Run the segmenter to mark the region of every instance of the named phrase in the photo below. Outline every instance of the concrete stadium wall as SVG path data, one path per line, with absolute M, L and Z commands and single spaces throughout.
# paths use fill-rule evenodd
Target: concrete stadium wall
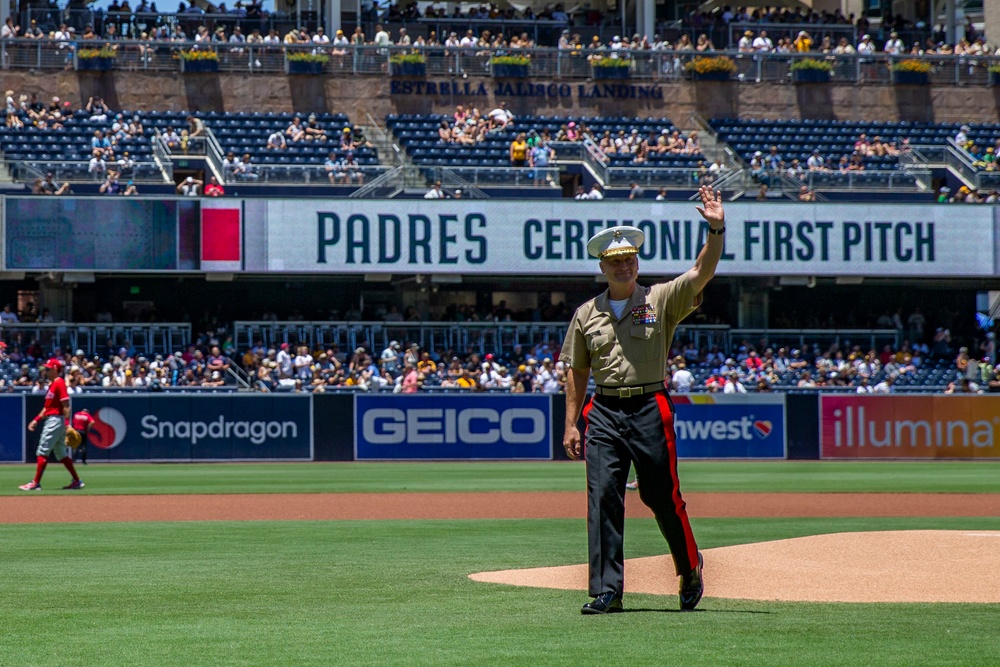
M 1000 122 L 1000 89 L 975 86 L 806 85 L 724 82 L 671 82 L 633 81 L 628 84 L 653 94 L 639 99 L 593 96 L 594 82 L 574 81 L 530 81 L 533 86 L 556 84 L 568 85 L 570 94 L 553 97 L 519 96 L 499 87 L 493 79 L 428 78 L 440 90 L 442 83 L 448 94 L 400 92 L 398 81 L 395 95 L 389 77 L 331 78 L 274 75 L 149 73 L 118 71 L 100 73 L 68 71 L 41 75 L 31 71 L 7 71 L 4 85 L 18 92 L 37 92 L 43 100 L 55 95 L 82 105 L 93 95 L 104 97 L 112 108 L 169 110 L 306 112 L 327 110 L 347 113 L 355 123 L 364 121 L 366 111 L 379 120 L 391 113 L 446 113 L 459 104 L 490 108 L 502 98 L 514 112 L 544 114 L 666 116 L 685 127 L 693 111 L 707 117 L 796 118 L 957 122 Z M 466 84 L 479 94 L 465 94 Z

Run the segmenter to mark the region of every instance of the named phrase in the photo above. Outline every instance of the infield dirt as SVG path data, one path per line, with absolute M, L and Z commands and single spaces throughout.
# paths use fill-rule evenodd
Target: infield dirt
M 586 518 L 586 493 L 581 492 L 397 493 L 158 495 L 92 495 L 89 489 L 84 492 L 39 492 L 28 495 L 0 497 L 0 523 L 118 522 L 173 521 L 451 519 L 483 519 Z M 756 493 L 686 493 L 685 498 L 692 518 L 839 517 L 889 517 L 1000 516 L 1000 494 Z M 630 494 L 627 506 L 627 516 L 641 519 L 653 516 L 636 495 Z

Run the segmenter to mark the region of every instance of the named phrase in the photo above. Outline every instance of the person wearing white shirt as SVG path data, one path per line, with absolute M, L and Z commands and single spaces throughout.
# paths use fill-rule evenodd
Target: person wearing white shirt
M 20 30 L 20 26 L 14 24 L 14 18 L 8 17 L 4 25 L 0 29 L 0 39 L 14 39 L 17 37 Z
M 316 44 L 320 44 L 322 45 L 329 44 L 330 40 L 329 36 L 325 34 L 322 26 L 318 27 L 317 28 L 316 32 L 312 37 L 311 41 Z
M 963 147 L 969 142 L 968 133 L 971 128 L 967 125 L 961 126 L 959 131 L 954 138 L 954 142 L 959 146 Z
M 391 45 L 391 41 L 389 33 L 384 29 L 382 25 L 377 25 L 376 32 L 374 39 L 374 45 L 381 47 L 385 47 Z
M 888 394 L 893 392 L 892 386 L 894 383 L 894 378 L 888 374 L 882 381 L 875 385 L 872 393 L 879 394 Z
M 446 197 L 442 189 L 440 181 L 436 181 L 431 188 L 424 196 L 425 199 L 445 199 Z
M 678 365 L 678 370 L 674 372 L 671 378 L 671 383 L 675 392 L 682 393 L 689 393 L 694 382 L 694 375 L 687 369 L 686 364 L 682 363 Z
M 311 380 L 312 376 L 312 368 L 313 358 L 308 352 L 308 346 L 300 346 L 298 352 L 293 362 L 296 375 L 304 381 Z
M 748 392 L 741 382 L 739 382 L 738 374 L 735 372 L 731 372 L 728 377 L 724 386 L 723 391 L 724 394 L 744 394 Z
M 593 200 L 603 200 L 604 196 L 598 184 L 594 183 L 587 197 L 588 199 Z
M 856 394 L 870 394 L 874 393 L 873 389 L 870 385 L 867 377 L 862 377 L 861 381 L 856 390 Z
M 288 379 L 292 378 L 293 372 L 293 361 L 291 356 L 288 351 L 289 343 L 282 343 L 276 357 L 278 365 L 280 378 L 283 379 Z
M 905 49 L 905 45 L 896 32 L 892 32 L 889 39 L 884 46 L 884 50 L 887 54 L 894 55 L 901 55 Z
M 738 42 L 738 52 L 750 52 L 754 50 L 753 45 L 753 35 L 752 31 L 747 30 Z
M 459 45 L 463 48 L 471 48 L 476 46 L 477 42 L 472 30 L 469 30 L 465 36 L 460 40 Z
M 857 47 L 857 53 L 861 55 L 871 55 L 875 53 L 875 46 L 869 35 L 865 34 L 862 38 Z
M 514 120 L 515 116 L 506 107 L 506 102 L 501 101 L 498 107 L 489 112 L 488 116 L 501 125 L 501 128 L 505 127 Z
M 762 30 L 758 36 L 753 40 L 752 45 L 754 51 L 763 52 L 769 52 L 773 50 L 773 42 L 767 35 L 766 31 Z
M 807 166 L 810 171 L 815 171 L 824 170 L 825 162 L 821 156 L 818 149 L 815 149 L 811 155 L 807 160 Z

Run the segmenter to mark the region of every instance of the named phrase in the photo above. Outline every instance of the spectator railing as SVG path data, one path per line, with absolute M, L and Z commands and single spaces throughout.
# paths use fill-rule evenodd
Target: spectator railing
M 634 167 L 607 167 L 607 185 L 611 187 L 620 187 L 627 186 L 633 182 L 645 187 L 698 188 L 702 182 L 709 183 L 710 179 L 706 180 L 693 168 L 657 168 L 654 162 Z
M 828 191 L 845 190 L 884 190 L 929 192 L 931 188 L 932 172 L 928 169 L 908 169 L 902 170 L 826 171 L 808 171 L 800 178 L 811 189 Z
M 530 57 L 529 80 L 505 82 L 512 87 L 529 85 L 531 80 L 582 80 L 595 78 L 589 58 L 613 55 L 611 50 L 540 48 L 515 50 L 474 47 L 467 48 L 438 46 L 408 47 L 347 46 L 336 49 L 330 45 L 276 45 L 212 42 L 189 42 L 114 40 L 119 52 L 111 65 L 115 69 L 153 71 L 181 71 L 180 50 L 210 50 L 216 54 L 218 72 L 279 74 L 286 72 L 286 54 L 298 51 L 330 55 L 321 72 L 326 76 L 391 75 L 394 71 L 389 59 L 394 55 L 422 53 L 427 76 L 489 77 L 493 74 L 489 62 L 494 55 L 522 55 Z M 664 81 L 689 76 L 684 67 L 696 56 L 725 55 L 732 59 L 737 70 L 733 78 L 743 82 L 791 81 L 790 64 L 801 58 L 821 58 L 833 64 L 832 82 L 886 84 L 892 81 L 891 64 L 904 59 L 917 59 L 931 64 L 930 83 L 946 85 L 987 85 L 989 65 L 1000 63 L 1000 57 L 989 56 L 917 55 L 892 56 L 884 53 L 863 56 L 826 54 L 816 51 L 808 53 L 741 53 L 733 50 L 709 52 L 636 50 L 619 52 L 621 57 L 629 61 L 629 78 L 634 81 Z M 106 40 L 74 41 L 19 39 L 3 41 L 3 66 L 12 69 L 54 70 L 78 67 L 76 49 L 103 45 Z M 618 79 L 607 81 L 594 80 L 593 85 L 630 86 L 630 81 Z M 452 94 L 461 96 L 467 81 L 453 80 Z M 627 88 L 626 95 L 642 96 L 650 91 Z M 422 84 L 419 77 L 406 80 L 413 85 Z
M 813 23 L 798 23 L 792 24 L 768 22 L 734 22 L 729 22 L 727 40 L 716 46 L 727 46 L 733 49 L 737 49 L 739 42 L 747 30 L 751 31 L 756 38 L 762 30 L 766 32 L 773 45 L 777 45 L 779 38 L 790 38 L 794 40 L 801 31 L 807 32 L 812 40 L 814 47 L 818 48 L 824 37 L 830 37 L 835 47 L 840 38 L 846 38 L 852 46 L 857 45 L 859 37 L 856 27 L 850 24 L 842 24 L 830 23 L 823 24 Z
M 305 321 L 300 322 L 236 321 L 233 327 L 236 345 L 241 351 L 261 344 L 268 348 L 278 348 L 282 343 L 310 345 L 310 350 L 335 346 L 348 355 L 360 346 L 377 355 L 395 339 L 404 349 L 414 341 L 424 350 L 509 354 L 515 345 L 521 345 L 524 351 L 540 345 L 562 345 L 567 327 L 566 322 L 489 322 L 485 323 Z M 725 325 L 682 325 L 676 330 L 675 341 L 679 347 L 691 343 L 699 349 L 709 349 L 714 346 L 733 354 L 745 341 L 758 346 L 760 352 L 767 346 L 805 347 L 817 344 L 824 350 L 834 342 L 847 349 L 853 345 L 879 350 L 886 344 L 899 348 L 904 334 L 893 329 L 734 329 Z
M 442 184 L 451 188 L 462 187 L 462 181 L 479 188 L 486 187 L 509 186 L 523 188 L 545 188 L 559 185 L 559 169 L 555 167 L 538 168 L 524 167 L 506 167 L 442 166 L 440 167 L 422 167 L 431 182 L 441 180 Z M 447 181 L 448 174 L 456 176 L 461 180 L 453 183 Z M 463 192 L 463 197 L 468 195 Z
M 71 183 L 100 182 L 104 181 L 108 171 L 122 171 L 115 161 L 108 163 L 104 171 L 88 173 L 89 162 L 83 161 L 31 160 L 11 162 L 11 174 L 14 181 L 30 184 L 35 178 L 44 178 L 47 173 L 52 173 L 54 181 Z M 153 162 L 136 162 L 129 174 L 120 174 L 119 177 L 123 184 L 130 181 L 140 184 L 164 184 L 164 177 L 159 164 Z
M 759 353 L 769 346 L 776 351 L 780 347 L 804 349 L 808 346 L 818 345 L 821 351 L 826 351 L 831 345 L 836 344 L 846 352 L 854 345 L 860 345 L 865 352 L 872 350 L 880 352 L 885 345 L 891 345 L 895 351 L 902 344 L 903 332 L 892 329 L 732 329 L 727 332 L 726 349 L 733 352 L 746 342 L 755 346 Z
M 72 352 L 81 348 L 87 356 L 115 353 L 121 347 L 132 346 L 141 353 L 167 355 L 185 348 L 192 342 L 191 325 L 187 323 L 18 323 L 0 325 L 0 339 L 8 345 L 7 353 L 11 354 L 15 346 L 24 349 L 34 341 L 40 343 L 47 351 L 58 347 L 63 352 Z
M 347 171 L 349 178 L 345 181 L 335 178 L 335 183 L 330 183 L 328 173 L 322 164 L 298 164 L 290 162 L 252 163 L 252 171 L 245 175 L 234 175 L 227 170 L 223 170 L 226 185 L 264 183 L 288 185 L 330 185 L 359 186 L 368 181 L 376 178 L 393 167 L 378 165 L 359 165 L 355 168 Z M 361 174 L 364 178 L 360 180 L 352 174 Z
M 946 148 L 943 154 L 945 166 L 952 170 L 965 182 L 978 184 L 978 170 L 973 166 L 971 156 L 963 148 L 958 146 L 952 139 L 948 139 Z
M 228 36 L 238 25 L 246 36 L 255 29 L 259 29 L 264 36 L 273 28 L 283 35 L 292 29 L 307 24 L 311 29 L 316 23 L 316 12 L 304 12 L 298 17 L 285 14 L 275 15 L 243 16 L 223 13 L 207 13 L 197 8 L 184 13 L 150 12 L 120 13 L 78 8 L 57 9 L 48 7 L 28 7 L 21 14 L 21 26 L 29 26 L 31 19 L 35 19 L 42 30 L 47 33 L 56 30 L 61 23 L 74 27 L 80 36 L 86 25 L 91 24 L 98 34 L 105 34 L 109 25 L 114 25 L 119 36 L 138 38 L 142 32 L 150 32 L 159 25 L 171 28 L 181 27 L 189 37 L 193 38 L 198 27 L 204 25 L 213 33 L 219 27 L 224 27 Z
M 518 343 L 527 350 L 538 344 L 561 345 L 565 334 L 567 323 L 522 323 L 518 322 L 488 323 L 372 322 L 260 322 L 238 321 L 234 323 L 234 335 L 239 349 L 248 348 L 260 343 L 269 348 L 277 348 L 282 343 L 310 345 L 310 349 L 324 348 L 336 345 L 340 350 L 349 354 L 360 346 L 377 355 L 394 339 L 404 347 L 414 341 L 424 350 L 453 350 L 464 353 L 474 351 L 483 354 L 487 352 L 502 353 L 510 352 Z
M 945 165 L 959 175 L 964 182 L 972 183 L 976 191 L 991 190 L 1000 187 L 1000 171 L 988 171 L 977 167 L 971 154 L 963 147 L 957 145 L 953 139 L 949 139 L 943 154 Z

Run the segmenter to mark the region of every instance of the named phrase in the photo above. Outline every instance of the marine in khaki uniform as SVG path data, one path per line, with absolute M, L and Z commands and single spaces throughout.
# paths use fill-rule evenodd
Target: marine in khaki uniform
M 570 458 L 579 459 L 584 452 L 577 422 L 582 411 L 586 426 L 586 456 L 588 491 L 589 594 L 595 599 L 582 606 L 582 614 L 599 614 L 622 611 L 624 557 L 623 553 L 624 503 L 629 467 L 635 464 L 640 499 L 651 508 L 670 549 L 680 581 L 680 609 L 694 610 L 703 593 L 702 564 L 679 487 L 672 405 L 664 387 L 666 360 L 676 326 L 700 304 L 702 290 L 714 274 L 723 249 L 724 213 L 720 194 L 703 185 L 699 191 L 702 206 L 697 208 L 711 229 L 693 268 L 668 283 L 647 287 L 638 285 L 638 252 L 645 238 L 642 231 L 633 227 L 614 227 L 596 234 L 588 243 L 588 253 L 600 259 L 600 270 L 608 279 L 608 290 L 576 309 L 559 358 L 568 366 L 564 446 Z M 583 407 L 591 373 L 597 386 L 595 396 Z

